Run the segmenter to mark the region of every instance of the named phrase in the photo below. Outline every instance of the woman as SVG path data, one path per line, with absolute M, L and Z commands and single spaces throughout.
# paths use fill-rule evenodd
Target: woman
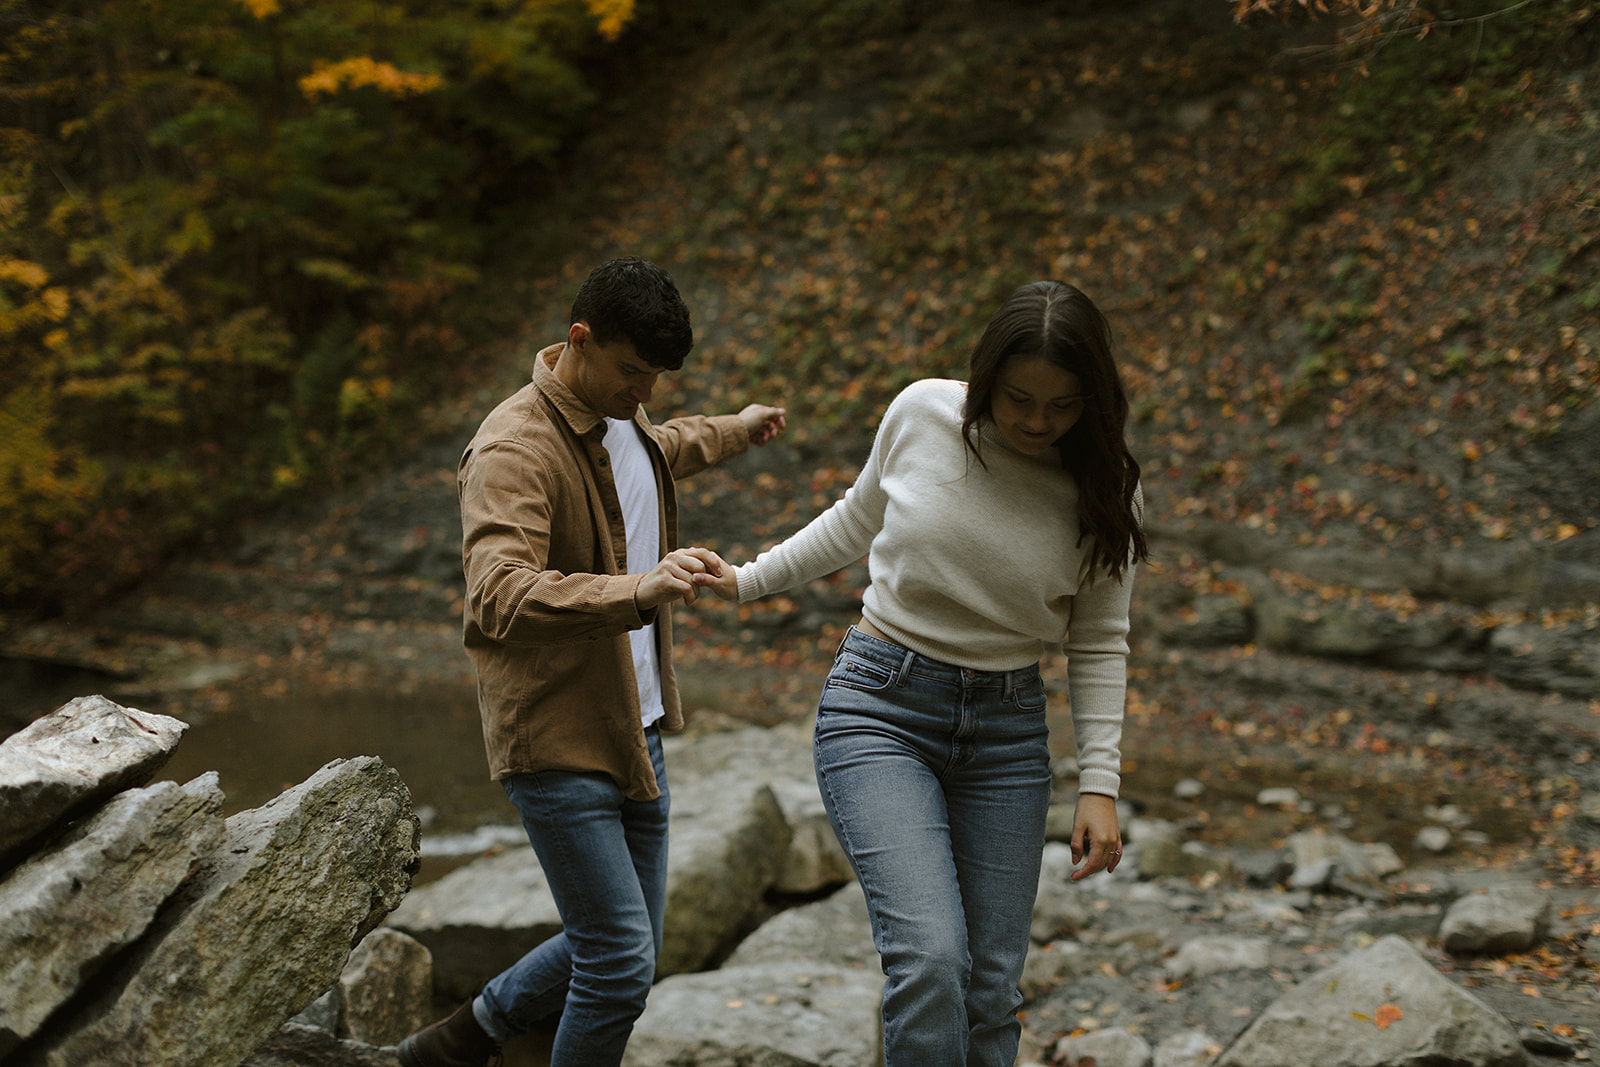
M 888 407 L 866 466 L 845 497 L 799 532 L 747 565 L 695 577 L 726 599 L 746 601 L 790 588 L 869 556 L 862 618 L 841 644 L 819 702 L 814 745 L 817 778 L 831 821 L 865 891 L 885 976 L 883 1023 L 886 1067 L 1011 1067 L 1021 1032 L 1016 1017 L 1052 786 L 1040 658 L 1047 643 L 1064 642 L 1080 772 L 1073 836 L 1074 880 L 1117 867 L 1122 850 L 1116 811 L 1132 575 L 1148 551 L 1140 525 L 1139 468 L 1123 441 L 1127 405 L 1105 319 L 1083 293 L 1058 281 L 1040 281 L 1017 290 L 990 322 L 972 355 L 968 383 L 931 378 L 909 385 Z

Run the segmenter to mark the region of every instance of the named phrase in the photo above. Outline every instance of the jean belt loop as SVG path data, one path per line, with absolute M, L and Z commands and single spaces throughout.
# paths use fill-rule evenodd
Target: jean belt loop
M 910 672 L 911 666 L 917 654 L 910 650 L 906 650 L 905 655 L 892 683 L 895 686 L 899 686 Z
M 1009 670 L 1004 673 L 1004 681 L 1002 698 L 1005 703 L 1010 703 L 1012 698 L 1017 671 Z

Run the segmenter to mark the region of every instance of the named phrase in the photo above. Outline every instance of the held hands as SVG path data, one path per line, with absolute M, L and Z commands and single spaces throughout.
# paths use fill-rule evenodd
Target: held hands
M 1102 794 L 1084 793 L 1079 795 L 1075 810 L 1071 849 L 1072 858 L 1075 864 L 1082 863 L 1071 875 L 1071 880 L 1076 882 L 1098 871 L 1114 872 L 1121 861 L 1121 838 L 1114 798 Z
M 644 575 L 636 591 L 635 600 L 640 610 L 649 610 L 662 604 L 682 601 L 691 604 L 699 597 L 700 585 L 717 581 L 720 574 L 732 579 L 732 568 L 724 563 L 717 554 L 707 549 L 692 547 L 677 549 L 669 553 L 653 568 Z
M 715 553 L 705 549 L 695 549 L 715 562 L 703 572 L 694 575 L 692 579 L 696 586 L 708 588 L 724 601 L 738 602 L 738 582 L 734 567 Z
M 750 443 L 755 446 L 765 445 L 779 435 L 786 427 L 786 409 L 756 404 L 752 404 L 739 411 L 739 417 L 749 432 Z

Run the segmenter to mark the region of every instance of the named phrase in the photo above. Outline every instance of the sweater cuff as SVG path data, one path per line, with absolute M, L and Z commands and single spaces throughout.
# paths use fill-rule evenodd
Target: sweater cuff
M 738 602 L 743 603 L 758 599 L 762 594 L 759 590 L 753 563 L 734 567 L 737 585 Z
M 1120 782 L 1120 775 L 1114 771 L 1090 768 L 1082 768 L 1079 774 L 1079 794 L 1086 793 L 1104 794 L 1115 799 L 1119 796 Z

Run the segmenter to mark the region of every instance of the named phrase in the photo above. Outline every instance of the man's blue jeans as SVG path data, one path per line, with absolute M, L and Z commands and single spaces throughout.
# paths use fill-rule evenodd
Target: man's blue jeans
M 852 629 L 840 647 L 819 702 L 814 747 L 818 783 L 833 826 L 865 892 L 886 979 L 883 1004 L 885 1067 L 1012 1067 L 1020 1038 L 1018 982 L 1024 966 L 1039 875 L 1051 786 L 1045 694 L 1037 666 L 1006 672 L 976 671 L 936 661 Z
M 645 732 L 661 795 L 656 801 L 629 801 L 613 778 L 603 773 L 545 772 L 519 774 L 505 779 L 502 786 L 518 810 L 562 918 L 563 932 L 540 945 L 488 983 L 474 1002 L 474 1014 L 487 1033 L 501 1043 L 532 1030 L 539 1020 L 562 1013 L 551 1054 L 551 1067 L 616 1067 L 651 987 L 662 942 L 666 890 L 669 794 L 659 731 L 652 726 Z

